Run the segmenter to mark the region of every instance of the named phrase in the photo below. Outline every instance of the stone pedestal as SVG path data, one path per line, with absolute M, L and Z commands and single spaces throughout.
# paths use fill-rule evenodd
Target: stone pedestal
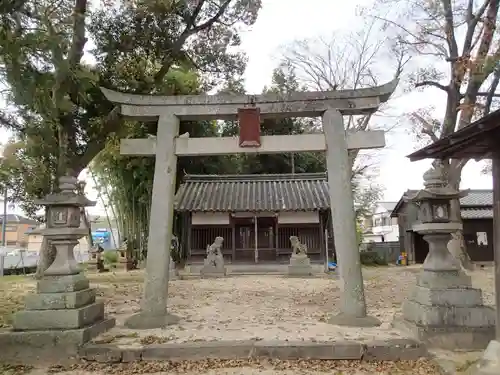
M 493 338 L 495 330 L 495 318 L 494 309 L 483 305 L 481 290 L 472 287 L 470 276 L 466 275 L 458 262 L 449 252 L 446 245 L 451 237 L 450 233 L 426 233 L 425 224 L 413 228 L 424 234 L 424 238 L 429 244 L 429 254 L 424 263 L 422 272 L 418 275 L 416 284 L 413 288 L 408 300 L 403 303 L 403 317 L 395 321 L 396 326 L 408 329 L 419 339 L 426 342 L 428 346 L 444 349 L 450 349 L 473 350 L 484 349 Z M 446 231 L 446 225 L 451 233 L 455 223 L 441 224 L 441 231 Z
M 109 327 L 114 326 L 114 319 L 105 319 L 103 302 L 96 302 L 95 291 L 89 288 L 89 281 L 82 272 L 73 275 L 53 276 L 46 276 L 37 282 L 37 292 L 27 296 L 25 304 L 26 309 L 15 314 L 13 320 L 13 331 L 80 330 L 89 333 L 93 325 L 100 324 L 106 320 Z
M 227 276 L 227 270 L 225 266 L 224 265 L 223 260 L 214 263 L 209 259 L 208 258 L 204 260 L 204 265 L 201 269 L 200 272 L 200 276 L 203 278 L 214 278 L 223 277 Z
M 310 260 L 306 254 L 293 254 L 290 259 L 290 263 L 288 267 L 288 276 L 293 277 L 303 277 L 312 276 L 313 272 L 312 267 L 310 263 Z
M 82 272 L 73 275 L 45 276 L 37 282 L 37 292 L 26 296 L 25 309 L 16 313 L 13 317 L 13 330 L 0 332 L 0 346 L 6 349 L 2 353 L 2 358 L 10 360 L 22 360 L 56 354 L 62 359 L 69 356 L 76 356 L 80 347 L 115 326 L 115 319 L 105 317 L 103 302 L 96 301 L 95 291 L 89 288 L 89 281 Z

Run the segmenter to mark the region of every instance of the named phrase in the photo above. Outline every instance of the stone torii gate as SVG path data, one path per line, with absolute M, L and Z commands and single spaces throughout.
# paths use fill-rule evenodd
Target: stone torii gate
M 143 120 L 158 121 L 157 137 L 145 139 L 121 139 L 121 155 L 152 156 L 156 157 L 148 242 L 148 254 L 141 311 L 127 320 L 126 325 L 131 328 L 142 329 L 162 327 L 177 322 L 179 318 L 167 313 L 167 295 L 174 202 L 177 156 L 194 156 L 245 153 L 278 153 L 316 151 L 326 151 L 330 202 L 331 206 L 334 238 L 341 278 L 341 313 L 331 318 L 331 324 L 362 326 L 371 326 L 381 324 L 374 318 L 367 316 L 361 267 L 356 235 L 354 206 L 351 185 L 351 168 L 348 157 L 348 149 L 366 149 L 381 148 L 385 146 L 384 131 L 373 131 L 345 133 L 343 115 L 360 115 L 376 112 L 382 102 L 387 101 L 397 86 L 397 79 L 382 86 L 355 90 L 292 93 L 284 96 L 276 94 L 254 95 L 210 95 L 160 96 L 125 94 L 101 88 L 107 99 L 120 106 L 122 116 Z M 321 117 L 323 124 L 323 133 L 313 134 L 260 136 L 260 118 L 305 117 Z M 190 138 L 188 134 L 179 136 L 179 121 L 186 120 L 239 119 L 241 137 Z

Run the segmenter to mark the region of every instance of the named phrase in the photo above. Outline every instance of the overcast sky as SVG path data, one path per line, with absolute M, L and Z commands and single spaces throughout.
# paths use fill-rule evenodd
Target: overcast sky
M 248 55 L 249 61 L 245 77 L 247 92 L 252 93 L 260 93 L 265 85 L 269 85 L 272 72 L 279 62 L 279 47 L 298 39 L 321 36 L 327 37 L 337 30 L 347 31 L 363 22 L 356 14 L 356 6 L 369 4 L 370 0 L 335 1 L 329 0 L 263 0 L 263 7 L 254 26 L 242 35 L 242 48 Z M 397 201 L 407 189 L 419 189 L 422 185 L 422 173 L 429 168 L 430 162 L 410 163 L 405 156 L 417 148 L 414 137 L 408 130 L 409 127 L 402 126 L 397 130 L 387 135 L 386 140 L 388 147 L 380 153 L 380 171 L 379 182 L 385 187 L 384 200 Z M 429 90 L 424 93 L 413 93 L 400 97 L 390 104 L 401 113 L 407 113 L 433 103 L 437 108 L 437 116 L 444 112 L 438 110 L 445 105 L 445 96 L 435 90 Z M 462 188 L 481 188 L 490 189 L 492 185 L 491 177 L 481 174 L 481 163 L 469 162 L 462 175 Z M 89 198 L 97 200 L 97 193 L 91 189 L 92 183 L 89 178 L 87 182 Z M 92 212 L 103 212 L 100 203 Z M 4 140 L 8 135 L 0 130 L 0 139 Z
M 243 36 L 243 48 L 250 57 L 246 73 L 246 85 L 248 92 L 259 93 L 264 86 L 269 84 L 272 71 L 278 62 L 280 47 L 297 39 L 312 38 L 320 36 L 327 37 L 337 30 L 345 31 L 359 26 L 363 21 L 356 13 L 356 7 L 369 4 L 370 0 L 337 1 L 327 0 L 287 0 L 285 7 L 282 0 L 263 0 L 264 6 L 254 27 Z M 397 201 L 406 190 L 422 187 L 422 175 L 431 163 L 426 161 L 411 163 L 405 156 L 418 147 L 415 141 L 415 137 L 409 130 L 409 126 L 401 127 L 387 135 L 386 140 L 388 146 L 381 154 L 379 182 L 385 187 L 384 200 Z M 406 113 L 428 105 L 436 106 L 437 116 L 442 116 L 446 96 L 437 90 L 430 89 L 423 93 L 413 93 L 399 97 L 390 105 L 400 113 Z M 490 189 L 492 185 L 491 177 L 480 174 L 482 164 L 471 161 L 463 171 L 462 188 L 479 188 Z

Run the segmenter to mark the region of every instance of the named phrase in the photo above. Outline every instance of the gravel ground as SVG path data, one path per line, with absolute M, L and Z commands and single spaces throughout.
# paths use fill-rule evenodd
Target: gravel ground
M 57 373 L 61 375 L 98 375 L 117 374 L 130 375 L 134 374 L 165 375 L 252 375 L 313 375 L 317 374 L 344 375 L 348 374 L 359 375 L 432 375 L 436 375 L 440 372 L 433 364 L 426 360 L 394 362 L 378 362 L 364 363 L 357 361 L 319 361 L 305 360 L 297 361 L 255 360 L 250 362 L 243 360 L 223 361 L 211 360 L 194 362 L 189 361 L 177 362 L 145 362 L 123 365 L 105 365 L 94 363 L 86 363 L 65 367 L 54 367 L 42 369 L 36 369 L 30 372 L 29 375 L 40 375 L 50 373 Z
M 131 331 L 120 327 L 126 317 L 139 310 L 143 276 L 141 271 L 100 274 L 89 274 L 92 283 L 106 303 L 107 312 L 118 319 L 118 327 L 101 337 L 104 341 L 133 346 L 161 342 L 176 342 L 242 339 L 335 340 L 356 339 L 360 341 L 393 337 L 400 337 L 400 333 L 389 328 L 394 314 L 400 312 L 402 303 L 415 283 L 415 278 L 419 270 L 419 266 L 364 268 L 365 291 L 369 313 L 379 318 L 383 323 L 381 328 L 361 329 L 334 326 L 324 323 L 325 318 L 337 312 L 340 294 L 339 281 L 331 278 L 298 279 L 275 276 L 245 276 L 214 280 L 178 280 L 171 282 L 168 290 L 170 311 L 182 318 L 180 324 L 164 330 Z M 351 374 L 363 375 L 380 374 L 440 374 L 430 361 L 361 363 L 356 361 L 236 361 L 213 361 L 162 363 L 146 362 L 108 366 L 95 363 L 80 363 L 71 367 L 44 367 L 30 371 L 31 375 L 58 373 L 75 375 L 134 374 L 234 375 Z M 0 325 L 8 326 L 8 314 L 22 307 L 23 295 L 34 289 L 33 279 L 11 277 L 0 283 L 0 306 L 4 307 L 0 316 Z M 483 288 L 485 304 L 493 304 L 493 268 L 484 268 L 472 272 L 473 286 Z M 26 374 L 25 368 L 0 372 L 13 375 Z M 456 358 L 457 368 L 471 359 Z
M 133 282 L 123 282 L 120 274 L 104 276 L 108 279 L 94 279 L 102 296 L 107 297 L 107 312 L 117 318 L 117 327 L 100 337 L 97 342 L 115 342 L 126 345 L 170 342 L 174 343 L 198 341 L 242 340 L 310 340 L 314 341 L 339 340 L 357 340 L 364 341 L 402 337 L 402 333 L 389 327 L 394 315 L 401 311 L 401 306 L 415 280 L 419 267 L 404 267 L 364 268 L 365 291 L 369 313 L 382 321 L 382 326 L 375 328 L 361 328 L 333 326 L 324 322 L 329 316 L 338 312 L 340 292 L 338 280 L 326 277 L 309 279 L 289 278 L 278 276 L 242 276 L 223 279 L 172 280 L 169 287 L 169 311 L 182 319 L 179 324 L 165 329 L 134 331 L 123 328 L 124 320 L 139 309 L 142 284 L 136 280 L 141 276 L 136 274 Z M 493 300 L 493 277 L 491 269 L 474 271 L 473 282 L 485 290 L 485 302 L 491 304 Z

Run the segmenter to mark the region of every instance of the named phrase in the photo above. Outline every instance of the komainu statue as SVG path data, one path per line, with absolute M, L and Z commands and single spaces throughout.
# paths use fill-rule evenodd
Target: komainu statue
M 211 245 L 207 245 L 207 251 L 206 249 L 207 257 L 205 263 L 212 266 L 216 267 L 220 266 L 219 267 L 224 265 L 223 256 L 221 250 L 222 245 L 223 241 L 223 237 L 216 237 L 214 241 Z
M 306 245 L 301 243 L 297 236 L 292 236 L 291 235 L 290 240 L 292 247 L 292 256 L 307 256 L 307 247 Z
M 204 265 L 201 271 L 201 277 L 218 277 L 226 275 L 226 269 L 224 263 L 223 255 L 221 250 L 223 241 L 223 237 L 216 237 L 212 245 L 208 245 L 206 250 L 207 256 L 204 261 Z
M 307 254 L 307 246 L 301 243 L 297 236 L 291 236 L 290 240 L 292 248 L 292 253 L 290 259 L 290 263 L 288 269 L 288 275 L 294 277 L 307 277 L 313 275 L 312 268 L 310 264 L 310 260 Z

